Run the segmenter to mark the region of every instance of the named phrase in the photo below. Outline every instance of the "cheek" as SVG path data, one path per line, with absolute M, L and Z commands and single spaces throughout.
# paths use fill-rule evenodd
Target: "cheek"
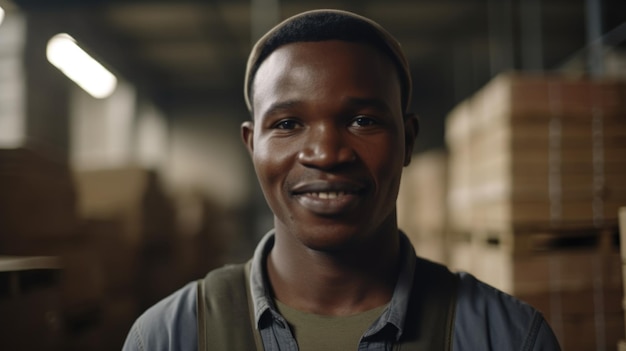
M 271 143 L 261 139 L 255 141 L 255 148 L 253 154 L 253 162 L 262 187 L 265 189 L 275 186 L 275 182 L 282 182 L 281 178 L 289 172 L 289 164 L 291 157 L 291 152 L 287 145 L 280 145 L 280 143 L 272 142 Z
M 403 141 L 396 137 L 387 136 L 374 143 L 370 142 L 363 145 L 361 153 L 361 157 L 371 170 L 375 173 L 381 175 L 393 175 L 397 171 L 402 169 L 404 162 L 404 152 Z
M 394 207 L 399 189 L 400 183 L 400 175 L 402 171 L 404 162 L 404 151 L 403 142 L 397 138 L 387 137 L 385 140 L 375 144 L 370 144 L 366 151 L 362 156 L 369 170 L 376 185 L 376 191 L 379 200 L 377 206 L 380 206 L 382 212 L 386 213 Z
M 265 143 L 261 141 L 255 144 L 255 149 L 253 153 L 253 160 L 258 180 L 266 201 L 274 214 L 280 217 L 285 213 L 286 206 L 283 189 L 288 175 L 291 170 L 291 164 L 290 149 L 285 146 L 279 147 L 274 143 Z
M 253 157 L 254 165 L 258 181 L 267 203 L 274 213 L 278 210 L 276 201 L 275 200 L 277 196 L 275 191 L 277 179 L 277 170 L 278 168 L 275 164 L 275 160 L 271 157 L 271 153 L 260 150 L 256 147 Z

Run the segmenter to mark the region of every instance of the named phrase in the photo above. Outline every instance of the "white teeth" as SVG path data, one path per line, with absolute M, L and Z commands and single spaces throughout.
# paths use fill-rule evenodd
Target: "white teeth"
M 317 192 L 309 193 L 311 196 L 318 197 L 321 199 L 335 199 L 339 197 L 340 196 L 346 195 L 346 193 L 342 191 L 338 191 L 340 192 Z

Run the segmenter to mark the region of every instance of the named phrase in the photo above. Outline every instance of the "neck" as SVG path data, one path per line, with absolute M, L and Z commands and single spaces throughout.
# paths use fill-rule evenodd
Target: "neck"
M 289 233 L 277 231 L 274 246 L 268 257 L 267 268 L 269 279 L 276 299 L 293 308 L 306 312 L 327 315 L 350 315 L 368 310 L 390 302 L 399 269 L 399 237 L 396 225 L 372 235 L 371 239 L 347 249 L 325 251 L 310 249 Z

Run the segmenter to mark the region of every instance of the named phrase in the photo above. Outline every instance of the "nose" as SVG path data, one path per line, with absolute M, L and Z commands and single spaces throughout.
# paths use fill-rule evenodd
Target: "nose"
M 323 169 L 331 169 L 343 164 L 354 162 L 356 158 L 355 150 L 350 145 L 347 135 L 336 126 L 322 125 L 310 128 L 301 149 L 298 154 L 298 161 L 305 166 Z

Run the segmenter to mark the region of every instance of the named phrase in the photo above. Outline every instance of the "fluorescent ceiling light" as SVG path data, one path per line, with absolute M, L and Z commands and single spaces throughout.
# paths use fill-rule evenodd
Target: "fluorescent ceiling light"
M 3 8 L 1 6 L 0 9 L 0 24 L 2 24 L 5 14 L 5 12 Z
M 69 78 L 91 95 L 96 98 L 102 99 L 111 95 L 115 89 L 117 82 L 116 77 L 77 45 L 74 39 L 66 33 L 56 35 L 49 40 L 47 46 L 47 60 L 61 71 Z

